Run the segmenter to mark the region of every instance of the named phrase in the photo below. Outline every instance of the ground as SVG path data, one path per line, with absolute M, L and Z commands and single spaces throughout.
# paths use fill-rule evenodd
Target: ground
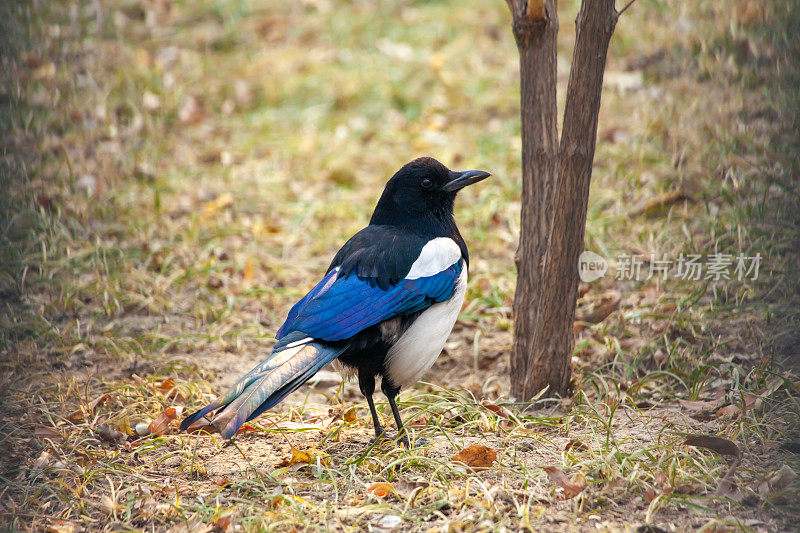
M 62 2 L 9 2 L 0 7 L 2 60 L 2 242 L 0 527 L 11 530 L 204 530 L 616 531 L 796 531 L 800 462 L 800 336 L 798 332 L 800 221 L 798 110 L 800 8 L 793 2 L 638 0 L 623 14 L 612 41 L 604 86 L 585 247 L 612 261 L 606 277 L 580 286 L 571 395 L 559 400 L 512 401 L 508 378 L 520 197 L 519 72 L 507 6 L 499 0 L 414 2 L 256 1 L 71 0 Z M 419 386 L 401 394 L 401 410 L 414 437 L 428 441 L 416 449 L 368 445 L 371 428 L 364 398 L 327 371 L 276 409 L 256 420 L 229 444 L 213 434 L 176 432 L 181 413 L 201 406 L 266 355 L 288 307 L 318 280 L 338 247 L 365 223 L 386 179 L 407 160 L 431 154 L 452 168 L 490 170 L 494 177 L 460 194 L 455 213 L 472 255 L 467 301 L 443 354 Z M 730 259 L 726 275 L 681 280 L 676 269 L 648 274 L 664 258 L 676 264 L 681 255 L 699 254 L 704 266 Z M 562 103 L 570 61 L 577 1 L 560 3 L 559 87 Z M 735 271 L 738 255 L 761 258 L 759 274 Z M 625 279 L 624 258 L 643 259 L 639 280 Z

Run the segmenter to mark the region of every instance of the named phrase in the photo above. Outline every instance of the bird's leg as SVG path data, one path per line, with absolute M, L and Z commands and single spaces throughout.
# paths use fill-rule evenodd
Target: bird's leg
M 373 397 L 375 386 L 375 377 L 364 372 L 359 372 L 358 377 L 359 387 L 362 393 L 366 398 L 369 406 L 373 422 L 375 433 L 375 440 L 381 439 L 384 435 L 384 430 L 381 424 L 374 404 Z
M 411 448 L 410 443 L 401 417 L 395 399 L 399 392 L 401 387 L 395 387 L 385 375 L 382 380 L 381 388 L 388 400 L 394 417 L 398 432 L 398 440 L 404 444 L 407 448 Z

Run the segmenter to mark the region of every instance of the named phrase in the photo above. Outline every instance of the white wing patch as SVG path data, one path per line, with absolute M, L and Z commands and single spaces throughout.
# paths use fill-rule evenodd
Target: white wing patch
M 443 271 L 458 261 L 461 257 L 461 251 L 457 243 L 452 239 L 445 237 L 437 237 L 427 242 L 423 247 L 419 256 L 413 264 L 406 278 L 410 280 L 433 276 Z
M 286 349 L 292 348 L 294 347 L 305 344 L 314 340 L 312 337 L 307 337 L 288 344 L 283 348 Z
M 431 367 L 441 352 L 460 312 L 466 290 L 467 280 L 467 272 L 466 265 L 462 265 L 463 269 L 456 283 L 455 293 L 449 300 L 435 304 L 423 311 L 395 344 L 388 351 L 385 363 L 391 382 L 398 386 L 411 386 Z

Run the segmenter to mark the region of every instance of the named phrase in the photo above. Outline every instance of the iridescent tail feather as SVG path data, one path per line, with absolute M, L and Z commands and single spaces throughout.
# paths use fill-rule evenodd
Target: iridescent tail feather
M 188 416 L 183 420 L 180 429 L 184 431 L 197 421 L 216 410 L 211 422 L 225 438 L 231 438 L 243 424 L 276 405 L 313 376 L 319 370 L 334 360 L 345 350 L 346 346 L 331 346 L 327 344 L 311 342 L 297 346 L 287 347 L 290 343 L 280 342 L 268 357 L 244 376 L 225 394 L 203 408 Z

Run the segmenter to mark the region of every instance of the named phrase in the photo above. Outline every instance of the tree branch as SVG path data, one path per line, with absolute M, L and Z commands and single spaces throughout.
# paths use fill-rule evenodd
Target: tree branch
M 629 2 L 618 12 L 617 13 L 617 17 L 621 16 L 636 0 L 629 0 Z

